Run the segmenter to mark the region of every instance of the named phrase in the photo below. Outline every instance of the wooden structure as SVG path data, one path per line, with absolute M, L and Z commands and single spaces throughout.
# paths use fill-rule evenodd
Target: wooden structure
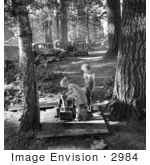
M 102 134 L 109 133 L 106 122 L 105 121 L 100 111 L 95 111 L 93 114 L 93 115 L 90 120 L 86 121 L 64 121 L 54 117 L 56 114 L 56 108 L 52 108 L 54 109 L 48 109 L 45 111 L 41 111 L 41 121 L 42 127 L 40 131 L 37 134 L 36 138 L 43 138 L 54 137 L 73 136 L 85 135 Z
M 100 134 L 104 134 L 109 133 L 109 131 L 107 127 L 107 122 L 101 110 L 102 106 L 106 106 L 104 104 L 98 103 L 95 104 L 96 108 L 94 110 L 92 114 L 92 117 L 87 121 L 68 121 L 60 120 L 59 118 L 55 118 L 56 112 L 56 103 L 44 103 L 40 104 L 40 120 L 42 127 L 40 131 L 38 131 L 36 138 L 42 138 L 55 137 L 72 136 L 87 135 Z M 8 110 L 15 112 L 23 109 L 23 106 L 19 106 L 21 107 L 14 107 Z

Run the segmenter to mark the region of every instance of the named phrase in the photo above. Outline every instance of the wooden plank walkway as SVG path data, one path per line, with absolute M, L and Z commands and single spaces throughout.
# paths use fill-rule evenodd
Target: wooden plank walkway
M 38 132 L 36 138 L 40 138 L 55 137 L 72 136 L 85 135 L 98 134 L 102 134 L 109 133 L 107 126 L 104 119 L 102 115 L 100 115 L 100 112 L 97 112 L 93 113 L 93 117 L 88 121 L 61 121 L 57 118 L 53 117 L 56 115 L 56 108 L 52 108 L 54 109 L 49 109 L 45 111 L 41 111 L 41 121 L 42 127 L 41 131 Z
M 41 103 L 39 104 L 40 108 L 39 106 L 40 110 L 44 110 L 49 109 L 56 107 L 57 103 L 58 102 L 54 102 L 50 103 Z M 18 105 L 20 106 L 16 106 L 9 108 L 9 111 L 15 112 L 21 110 L 23 110 L 23 105 Z
M 56 115 L 56 108 L 53 108 L 58 104 L 55 102 L 53 103 L 40 103 L 40 112 L 40 121 L 42 125 L 42 129 L 38 132 L 36 137 L 39 138 L 53 137 L 72 136 L 84 135 L 99 134 L 109 133 L 107 126 L 103 117 L 100 112 L 100 106 L 106 106 L 104 105 L 106 104 L 102 105 L 101 103 L 97 103 L 95 104 L 96 108 L 94 111 L 93 116 L 90 121 L 61 121 L 57 118 L 53 117 Z M 11 109 L 9 109 L 9 111 L 16 112 L 24 108 L 21 106 L 19 107 L 14 107 Z

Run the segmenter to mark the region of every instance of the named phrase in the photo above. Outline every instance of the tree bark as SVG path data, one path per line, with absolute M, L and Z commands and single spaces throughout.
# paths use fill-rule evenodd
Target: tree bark
M 123 3 L 122 27 L 122 33 L 120 43 L 118 58 L 118 66 L 116 71 L 114 91 L 113 92 L 112 113 L 111 117 L 118 120 L 125 119 L 137 119 L 143 115 L 142 110 L 146 108 L 146 0 L 124 0 Z
M 90 41 L 90 35 L 89 22 L 89 15 L 87 10 L 87 40 L 89 45 Z
M 67 11 L 66 0 L 60 0 L 60 11 L 61 15 L 60 22 L 60 39 L 62 42 L 64 47 L 67 46 L 65 45 L 68 40 L 68 33 L 67 18 Z
M 38 96 L 36 86 L 36 81 L 34 67 L 34 63 L 33 65 L 34 59 L 34 55 L 32 51 L 32 34 L 29 22 L 27 11 L 25 4 L 25 1 L 21 0 L 13 0 L 12 3 L 13 7 L 14 15 L 16 19 L 18 31 L 19 49 L 20 58 L 19 56 L 20 67 L 22 72 L 23 85 L 24 97 L 24 109 L 23 114 L 21 118 L 20 131 L 26 131 L 30 130 L 35 129 L 39 126 L 40 117 L 39 113 Z
M 108 50 L 106 54 L 106 56 L 112 57 L 116 57 L 118 52 L 118 46 L 120 34 L 121 26 L 121 17 L 120 4 L 120 0 L 107 0 L 107 9 L 108 25 Z
M 83 37 L 84 35 L 84 29 L 83 31 L 84 27 L 84 21 L 82 20 L 86 19 L 84 17 L 85 14 L 83 10 L 84 7 L 83 6 L 82 1 L 78 1 L 78 6 L 77 4 L 78 8 L 77 21 L 77 38 L 85 38 Z
M 51 21 L 47 20 L 45 20 L 44 25 L 44 29 L 45 33 L 44 31 L 45 35 L 45 42 L 52 42 L 52 25 Z
M 32 38 L 33 44 L 35 42 L 34 29 L 34 20 L 31 16 L 30 21 L 30 22 L 32 33 Z
M 55 10 L 57 10 L 56 17 L 56 33 L 57 31 L 56 35 L 56 39 L 59 40 L 60 38 L 59 32 L 60 34 L 59 25 L 59 15 L 58 8 Z

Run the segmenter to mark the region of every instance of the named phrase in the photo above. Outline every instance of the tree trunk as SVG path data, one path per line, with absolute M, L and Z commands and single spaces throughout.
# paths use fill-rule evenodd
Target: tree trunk
M 58 40 L 60 39 L 60 35 L 59 34 L 60 33 L 60 30 L 59 30 L 59 12 L 57 11 L 57 13 L 56 13 L 56 38 Z M 57 9 L 58 10 L 58 9 Z
M 84 14 L 83 8 L 82 1 L 79 1 L 78 3 L 78 7 L 77 22 L 77 38 L 85 38 L 83 37 L 84 35 L 84 30 L 83 32 L 84 26 L 84 21 L 85 17 L 84 19 L 85 12 Z
M 44 22 L 45 39 L 45 42 L 52 42 L 52 25 L 51 21 L 47 20 Z
M 104 38 L 104 29 L 103 28 L 101 18 L 99 23 L 100 23 L 99 29 L 100 35 L 101 37 L 99 38 Z
M 118 66 L 116 72 L 115 83 L 113 95 L 112 112 L 112 118 L 117 120 L 126 119 L 137 119 L 143 115 L 142 110 L 146 108 L 146 0 L 124 0 L 123 3 L 122 27 L 122 33 L 120 43 L 118 58 Z
M 30 18 L 30 22 L 32 33 L 32 38 L 33 44 L 35 42 L 34 29 L 34 20 L 31 16 Z
M 20 131 L 27 131 L 32 129 L 36 129 L 39 125 L 40 116 L 39 115 L 38 95 L 37 93 L 34 66 L 33 61 L 34 63 L 34 55 L 32 51 L 32 34 L 29 22 L 27 11 L 25 4 L 25 1 L 21 0 L 14 0 L 12 1 L 14 13 L 16 19 L 18 31 L 19 46 L 20 62 L 20 66 L 22 73 L 23 82 L 24 98 L 24 110 L 23 114 L 21 118 Z
M 90 41 L 90 35 L 89 22 L 89 15 L 87 10 L 87 40 L 89 45 Z
M 106 56 L 112 57 L 116 57 L 118 52 L 118 43 L 120 35 L 121 25 L 121 17 L 120 4 L 120 0 L 107 0 L 107 9 L 108 25 L 108 50 L 106 54 Z
M 60 11 L 61 15 L 60 22 L 60 40 L 62 41 L 64 48 L 66 45 L 67 40 L 68 42 L 68 33 L 67 18 L 67 11 L 66 0 L 60 0 Z

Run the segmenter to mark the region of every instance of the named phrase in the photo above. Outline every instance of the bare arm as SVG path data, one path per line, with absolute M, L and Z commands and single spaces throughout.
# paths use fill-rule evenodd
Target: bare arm
M 87 77 L 86 76 L 85 72 L 83 75 L 83 78 Z
M 95 73 L 92 74 L 93 84 L 93 90 L 92 88 L 93 92 L 95 88 Z

